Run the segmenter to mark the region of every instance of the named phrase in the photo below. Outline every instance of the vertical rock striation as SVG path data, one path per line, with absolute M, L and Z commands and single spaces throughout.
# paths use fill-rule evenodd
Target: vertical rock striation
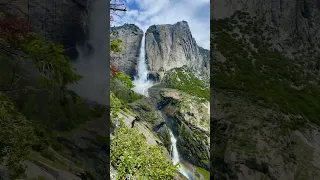
M 209 50 L 204 49 L 198 46 L 194 38 L 193 38 L 187 22 L 186 21 L 182 21 L 176 23 L 172 25 L 167 24 L 165 25 L 156 25 L 150 26 L 146 32 L 146 57 L 149 70 L 154 73 L 160 74 L 160 76 L 167 71 L 172 70 L 170 69 L 186 66 L 192 69 L 196 70 L 202 74 L 210 75 L 209 74 L 210 69 L 209 64 L 210 55 Z
M 111 64 L 116 64 L 121 72 L 125 72 L 125 73 L 130 75 L 133 76 L 136 74 L 137 68 L 137 66 L 136 68 L 138 62 L 142 38 L 143 36 L 143 32 L 140 28 L 135 25 L 131 24 L 127 24 L 120 26 L 111 28 L 111 40 L 118 38 L 122 40 L 121 47 L 122 45 L 122 52 L 117 57 L 117 53 L 112 53 L 111 56 Z
M 57 0 L 53 1 L 47 0 L 0 0 L 0 11 L 26 17 L 31 25 L 34 31 L 42 34 L 47 39 L 64 45 L 68 54 L 75 60 L 78 56 L 76 48 L 76 44 L 80 42 L 84 42 L 85 35 L 86 29 L 87 13 L 87 4 L 90 2 L 86 0 L 71 0 L 67 1 L 63 0 Z
M 253 17 L 260 20 L 267 25 L 275 29 L 275 31 L 271 32 L 267 29 L 264 30 L 264 34 L 271 34 L 271 41 L 275 48 L 288 54 L 290 56 L 292 52 L 305 51 L 312 48 L 315 51 L 320 51 L 320 0 L 286 0 L 276 1 L 268 0 L 264 1 L 260 0 L 226 0 L 228 1 L 213 0 L 211 4 L 212 13 L 211 15 L 211 19 L 222 19 L 231 17 L 235 12 L 239 11 L 248 12 Z

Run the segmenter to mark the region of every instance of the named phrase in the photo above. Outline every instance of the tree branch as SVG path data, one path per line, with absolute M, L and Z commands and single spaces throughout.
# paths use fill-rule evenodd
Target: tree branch
M 116 11 L 127 11 L 126 8 L 121 9 L 123 8 L 110 8 L 111 10 Z

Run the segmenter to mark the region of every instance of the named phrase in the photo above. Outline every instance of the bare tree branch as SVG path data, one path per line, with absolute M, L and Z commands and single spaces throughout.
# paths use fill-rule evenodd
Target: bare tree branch
M 124 4 L 122 3 L 117 3 L 117 0 L 111 0 L 109 1 L 113 3 L 110 3 L 110 20 L 113 21 L 114 21 L 113 17 L 114 15 L 120 17 L 116 12 L 126 12 L 127 10 Z
M 122 8 L 110 8 L 111 10 L 116 11 L 127 11 L 126 8 L 120 9 Z

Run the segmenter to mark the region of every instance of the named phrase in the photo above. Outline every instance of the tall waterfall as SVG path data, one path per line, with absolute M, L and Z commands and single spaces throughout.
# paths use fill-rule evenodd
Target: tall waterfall
M 138 66 L 138 73 L 136 77 L 134 77 L 134 81 L 133 82 L 135 86 L 132 90 L 147 97 L 149 96 L 148 93 L 148 89 L 153 86 L 153 83 L 147 79 L 148 75 L 147 64 L 146 65 L 145 54 L 145 35 L 143 35 L 140 52 Z

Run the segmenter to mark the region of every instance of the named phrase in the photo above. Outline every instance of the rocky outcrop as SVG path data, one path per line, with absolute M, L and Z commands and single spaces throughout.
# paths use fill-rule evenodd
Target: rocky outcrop
M 131 76 L 135 76 L 137 69 L 137 65 L 139 57 L 141 44 L 142 43 L 143 31 L 136 26 L 137 25 L 129 24 L 125 24 L 125 25 L 117 27 L 112 27 L 111 30 L 111 40 L 115 40 L 113 39 L 118 38 L 123 41 L 121 42 L 122 51 L 120 54 L 116 53 L 111 53 L 111 64 L 116 64 L 121 72 L 125 72 L 127 74 Z
M 320 26 L 318 22 L 320 21 L 320 5 L 319 1 L 311 0 L 303 0 L 299 1 L 295 0 L 287 0 L 275 1 L 269 0 L 265 1 L 259 0 L 229 0 L 227 1 L 213 0 L 211 4 L 211 19 L 223 19 L 232 17 L 236 12 L 241 11 L 249 13 L 252 18 L 259 20 L 265 24 L 266 29 L 263 29 L 263 35 L 270 35 L 270 41 L 276 49 L 283 51 L 293 58 L 291 52 L 305 51 L 305 55 L 310 50 L 320 52 Z M 267 28 L 268 26 L 272 28 Z
M 178 91 L 173 89 L 161 89 L 158 87 L 154 87 L 149 90 L 152 100 L 157 102 L 159 108 L 163 113 L 167 119 L 167 126 L 171 128 L 174 134 L 177 138 L 177 147 L 181 157 L 188 162 L 192 164 L 209 170 L 209 140 L 210 142 L 209 133 L 209 111 L 205 104 L 199 103 L 198 98 L 189 95 Z
M 67 148 L 64 151 L 64 156 L 71 162 L 77 162 L 81 164 L 80 168 L 85 173 L 81 173 L 80 175 L 71 169 L 76 165 L 71 166 L 68 164 L 70 170 L 73 174 L 77 174 L 79 176 L 88 176 L 88 174 L 93 174 L 96 179 L 105 179 L 109 178 L 108 170 L 110 161 L 109 160 L 109 141 L 110 137 L 108 133 L 109 132 L 108 128 L 105 123 L 105 119 L 101 119 L 89 122 L 84 125 L 83 129 L 73 131 L 71 136 L 62 136 L 58 137 L 59 143 L 66 145 Z M 107 115 L 108 113 L 104 114 Z
M 40 152 L 36 151 L 32 151 L 29 158 L 23 162 L 25 169 L 24 179 L 37 179 L 60 180 L 70 180 L 93 179 L 108 179 L 109 176 L 107 168 L 109 168 L 109 141 L 110 137 L 108 133 L 109 129 L 105 124 L 105 119 L 98 119 L 82 124 L 82 126 L 72 130 L 67 133 L 60 133 L 56 138 L 55 143 L 46 149 Z M 3 168 L 0 166 L 1 177 L 5 177 L 6 173 L 3 173 Z M 109 115 L 107 111 L 104 116 Z
M 148 28 L 146 32 L 146 42 L 145 46 L 146 52 L 146 57 L 148 68 L 152 73 L 156 73 L 161 76 L 167 71 L 171 69 L 181 67 L 185 65 L 188 67 L 193 69 L 202 74 L 209 75 L 209 69 L 210 55 L 209 50 L 204 49 L 198 46 L 194 38 L 193 38 L 187 22 L 186 21 L 182 21 L 172 25 L 154 25 Z
M 308 129 L 302 128 L 305 126 L 297 125 L 299 129 L 293 130 L 294 122 L 302 117 L 283 114 L 277 111 L 270 109 L 266 105 L 262 103 L 258 105 L 247 99 L 240 93 L 216 91 L 215 112 L 212 118 L 212 134 L 214 139 L 212 149 L 213 172 L 216 179 L 245 180 L 249 179 L 256 180 L 263 178 L 272 180 L 275 179 L 292 180 L 299 179 L 320 179 L 319 163 L 320 145 L 318 127 L 310 124 Z
M 148 125 L 149 129 L 153 132 L 157 134 L 161 141 L 157 142 L 159 143 L 165 147 L 166 147 L 169 152 L 171 148 L 171 144 L 170 137 L 167 125 L 166 125 L 161 113 L 156 107 L 149 99 L 145 98 L 143 98 L 129 105 L 134 112 Z
M 76 44 L 80 42 L 84 42 L 85 34 L 86 30 L 88 1 L 86 0 L 71 0 L 67 1 L 61 0 L 54 1 L 42 0 L 21 0 L 17 1 L 7 0 L 0 0 L 0 11 L 26 17 L 31 25 L 34 32 L 41 33 L 47 39 L 58 43 L 62 43 L 65 47 L 67 53 L 75 59 L 77 56 Z

